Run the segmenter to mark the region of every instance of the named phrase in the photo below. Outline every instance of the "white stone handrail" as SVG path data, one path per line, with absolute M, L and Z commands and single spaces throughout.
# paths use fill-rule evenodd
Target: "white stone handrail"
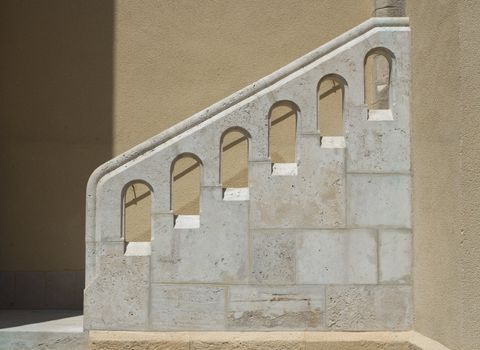
M 253 95 L 264 89 L 305 66 L 376 27 L 402 27 L 409 26 L 409 17 L 378 17 L 369 19 L 325 44 L 272 73 L 214 104 L 188 118 L 112 159 L 98 167 L 91 175 L 88 181 L 87 187 L 86 210 L 86 239 L 94 237 L 95 227 L 95 212 L 96 190 L 97 185 L 102 177 L 120 167 L 135 158 L 151 150 L 161 144 L 184 132 Z

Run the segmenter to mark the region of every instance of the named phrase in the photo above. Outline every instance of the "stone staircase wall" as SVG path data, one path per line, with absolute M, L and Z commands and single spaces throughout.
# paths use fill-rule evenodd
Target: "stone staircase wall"
M 288 66 L 187 121 L 181 126 L 153 139 L 102 167 L 91 178 L 87 197 L 87 286 L 85 292 L 85 328 L 103 330 L 189 331 L 194 330 L 409 330 L 412 325 L 411 243 L 412 239 L 409 104 L 410 65 L 409 61 L 410 33 L 407 19 L 377 19 L 370 20 Z M 125 189 L 134 182 L 146 183 L 152 194 L 152 238 L 150 242 L 125 242 L 122 220 Z M 171 203 L 172 163 L 186 155 L 200 162 L 200 216 L 174 216 Z M 273 105 L 288 100 L 297 109 L 296 163 L 271 163 L 269 151 L 269 114 Z M 221 183 L 221 139 L 228 130 L 238 130 L 248 138 L 248 188 L 224 189 Z M 319 82 L 326 76 L 334 76 L 343 82 L 343 137 L 320 137 L 317 114 Z M 372 51 L 387 55 L 390 63 L 389 109 L 369 110 L 365 102 L 365 59 Z

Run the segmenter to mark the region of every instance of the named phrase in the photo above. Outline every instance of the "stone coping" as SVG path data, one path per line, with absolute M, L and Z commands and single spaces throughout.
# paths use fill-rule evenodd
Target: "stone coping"
M 193 350 L 207 349 L 211 350 L 246 349 L 317 350 L 378 350 L 382 349 L 391 350 L 450 350 L 444 346 L 414 331 L 402 332 L 136 332 L 114 331 L 90 331 L 89 338 L 90 349 L 95 350 L 137 349 L 147 350 L 151 349 L 162 350 Z

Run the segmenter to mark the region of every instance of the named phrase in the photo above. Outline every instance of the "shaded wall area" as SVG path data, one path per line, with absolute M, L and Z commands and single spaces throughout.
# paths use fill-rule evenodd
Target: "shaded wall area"
M 0 202 L 0 308 L 81 308 L 84 279 L 84 248 L 85 188 L 90 173 L 100 164 L 112 157 L 113 37 L 113 1 L 75 0 L 46 0 L 42 1 L 6 0 L 0 3 L 0 112 L 0 171 L 2 182 Z
M 408 2 L 407 11 L 411 19 L 412 33 L 412 80 L 413 145 L 415 254 L 414 259 L 415 330 L 432 338 L 455 350 L 469 350 L 478 349 L 480 344 L 480 215 L 480 120 L 479 115 L 480 67 L 478 56 L 480 49 L 480 29 L 478 25 L 480 2 L 464 0 L 442 0 L 412 1 Z

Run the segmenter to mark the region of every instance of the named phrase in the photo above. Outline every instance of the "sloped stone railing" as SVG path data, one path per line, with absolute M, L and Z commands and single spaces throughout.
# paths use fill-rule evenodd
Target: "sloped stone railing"
M 409 104 L 410 65 L 409 60 L 410 34 L 407 18 L 373 18 L 281 69 L 101 166 L 91 175 L 87 190 L 85 329 L 123 330 L 407 330 L 412 321 L 411 272 L 411 190 Z M 185 154 L 195 156 L 201 163 L 201 221 L 185 220 L 183 225 L 175 224 L 171 206 L 171 164 Z M 152 241 L 126 247 L 122 225 L 122 198 L 128 185 L 138 181 L 147 184 L 152 194 Z M 226 130 L 242 130 L 249 143 L 249 190 L 224 194 L 220 182 L 220 140 Z M 296 164 L 272 164 L 269 155 L 269 110 L 277 101 L 290 101 L 298 108 Z M 345 82 L 343 107 L 344 137 L 320 138 L 317 119 L 318 83 L 331 74 Z M 368 110 L 365 101 L 364 63 L 372 49 L 388 53 L 391 62 L 389 110 Z

